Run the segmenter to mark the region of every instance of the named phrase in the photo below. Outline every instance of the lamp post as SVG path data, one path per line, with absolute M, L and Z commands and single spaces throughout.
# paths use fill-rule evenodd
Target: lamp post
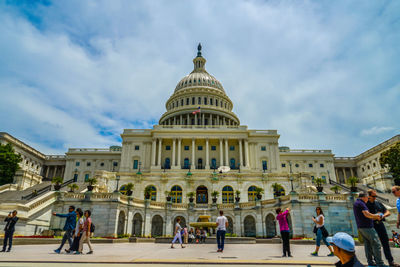
M 119 183 L 120 177 L 118 174 L 116 177 L 117 184 L 116 189 L 114 192 L 119 192 L 119 188 L 118 190 L 119 186 Z
M 291 192 L 294 192 L 293 183 L 292 169 L 292 165 L 290 160 L 289 163 L 290 171 L 290 175 L 289 179 L 291 183 Z

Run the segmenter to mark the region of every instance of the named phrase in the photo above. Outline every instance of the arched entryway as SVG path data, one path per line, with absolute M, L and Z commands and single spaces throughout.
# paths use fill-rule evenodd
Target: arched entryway
M 254 217 L 250 215 L 249 215 L 245 217 L 244 222 L 244 236 L 247 237 L 256 237 L 256 225 Z
M 180 218 L 180 223 L 178 224 L 180 224 L 182 228 L 186 226 L 186 222 L 185 218 L 181 216 L 178 216 L 174 218 L 172 228 L 173 226 L 172 230 L 173 234 L 175 230 L 175 226 L 177 222 L 177 219 Z
M 271 238 L 276 236 L 276 225 L 275 216 L 272 214 L 268 214 L 266 217 L 265 221 L 266 231 L 266 236 L 267 238 Z
M 118 235 L 123 235 L 125 232 L 125 213 L 124 211 L 120 211 L 118 219 L 117 234 Z
M 228 226 L 226 230 L 226 233 L 231 234 L 233 234 L 233 221 L 231 217 L 227 216 L 226 217 L 228 220 Z
M 152 237 L 162 236 L 163 232 L 163 220 L 161 216 L 160 215 L 156 215 L 152 217 L 151 232 Z
M 132 225 L 132 236 L 141 236 L 142 234 L 142 224 L 143 220 L 141 215 L 140 213 L 136 213 L 133 218 Z
M 207 204 L 208 202 L 208 191 L 207 187 L 203 186 L 199 186 L 196 190 L 196 203 L 199 204 Z

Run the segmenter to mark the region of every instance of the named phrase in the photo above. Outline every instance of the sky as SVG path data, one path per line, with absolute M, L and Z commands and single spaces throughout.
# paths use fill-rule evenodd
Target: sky
M 156 124 L 165 110 L 165 104 L 180 79 L 191 72 L 198 42 L 202 43 L 204 56 L 207 60 L 206 69 L 222 83 L 226 92 L 234 104 L 234 111 L 248 129 L 276 129 L 280 135 L 279 145 L 297 149 L 331 149 L 336 156 L 354 156 L 400 133 L 400 1 L 261 1 L 256 0 L 240 1 L 221 0 L 217 1 L 145 1 L 83 1 L 79 0 L 59 1 L 10 1 L 0 1 L 0 131 L 5 131 L 46 154 L 64 154 L 69 148 L 84 147 L 107 147 L 121 144 L 122 129 L 147 129 Z

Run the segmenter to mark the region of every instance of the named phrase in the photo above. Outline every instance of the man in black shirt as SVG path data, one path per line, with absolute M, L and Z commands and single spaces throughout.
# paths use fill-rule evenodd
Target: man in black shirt
M 11 214 L 11 211 L 7 217 L 6 217 L 4 221 L 6 222 L 5 230 L 5 234 L 3 244 L 3 250 L 0 251 L 2 252 L 6 252 L 7 240 L 9 244 L 9 246 L 7 252 L 9 252 L 11 251 L 13 235 L 15 230 L 15 225 L 17 222 L 18 221 L 17 212 L 15 209 Z
M 377 195 L 376 191 L 371 188 L 368 192 L 368 201 L 366 204 L 370 212 L 374 214 L 381 213 L 382 219 L 380 220 L 374 220 L 374 228 L 378 235 L 382 245 L 385 257 L 388 261 L 390 266 L 400 267 L 400 265 L 395 263 L 393 257 L 391 253 L 389 242 L 389 238 L 383 221 L 385 221 L 385 217 L 390 216 L 390 212 L 386 209 L 384 205 L 378 201 L 376 201 Z

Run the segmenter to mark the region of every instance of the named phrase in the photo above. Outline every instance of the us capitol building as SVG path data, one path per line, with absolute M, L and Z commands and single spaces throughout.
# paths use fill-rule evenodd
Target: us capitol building
M 233 104 L 220 82 L 205 70 L 206 59 L 202 55 L 199 45 L 193 71 L 178 82 L 173 93 L 165 104 L 166 111 L 152 129 L 125 129 L 122 134 L 122 146 L 112 146 L 108 148 L 70 148 L 65 155 L 45 155 L 7 133 L 0 133 L 0 143 L 12 143 L 16 152 L 22 156 L 21 168 L 15 175 L 14 183 L 0 187 L 0 215 L 5 217 L 10 209 L 17 209 L 21 218 L 17 232 L 27 235 L 37 234 L 62 228 L 63 221 L 57 217 L 51 216 L 51 212 L 66 212 L 69 205 L 91 210 L 97 236 L 115 236 L 125 234 L 137 236 L 172 236 L 174 223 L 179 216 L 183 224 L 197 222 L 200 215 L 210 215 L 213 222 L 216 218 L 218 210 L 223 209 L 230 223 L 228 233 L 239 236 L 272 237 L 280 233 L 274 219 L 276 207 L 290 207 L 292 211 L 289 221 L 294 236 L 313 236 L 311 218 L 317 206 L 321 206 L 326 214 L 326 224 L 329 232 L 344 231 L 357 235 L 352 208 L 353 197 L 345 183 L 350 176 L 360 177 L 359 189 L 377 188 L 384 194 L 392 184 L 386 172 L 379 164 L 379 155 L 400 139 L 398 135 L 355 157 L 336 158 L 331 150 L 297 150 L 279 146 L 279 133 L 275 130 L 252 130 L 241 124 L 239 118 L 233 111 Z M 56 176 L 63 177 L 64 181 L 60 190 L 54 191 L 49 181 Z M 97 180 L 93 191 L 88 191 L 86 182 L 93 178 Z M 322 192 L 317 192 L 315 178 L 324 180 Z M 75 182 L 79 187 L 71 193 L 67 185 Z M 385 204 L 389 209 L 393 207 L 393 201 L 388 195 Z M 339 194 L 329 190 L 334 184 L 342 190 Z M 133 183 L 132 195 L 128 195 L 126 190 L 129 183 Z M 388 224 L 394 223 L 389 219 Z

